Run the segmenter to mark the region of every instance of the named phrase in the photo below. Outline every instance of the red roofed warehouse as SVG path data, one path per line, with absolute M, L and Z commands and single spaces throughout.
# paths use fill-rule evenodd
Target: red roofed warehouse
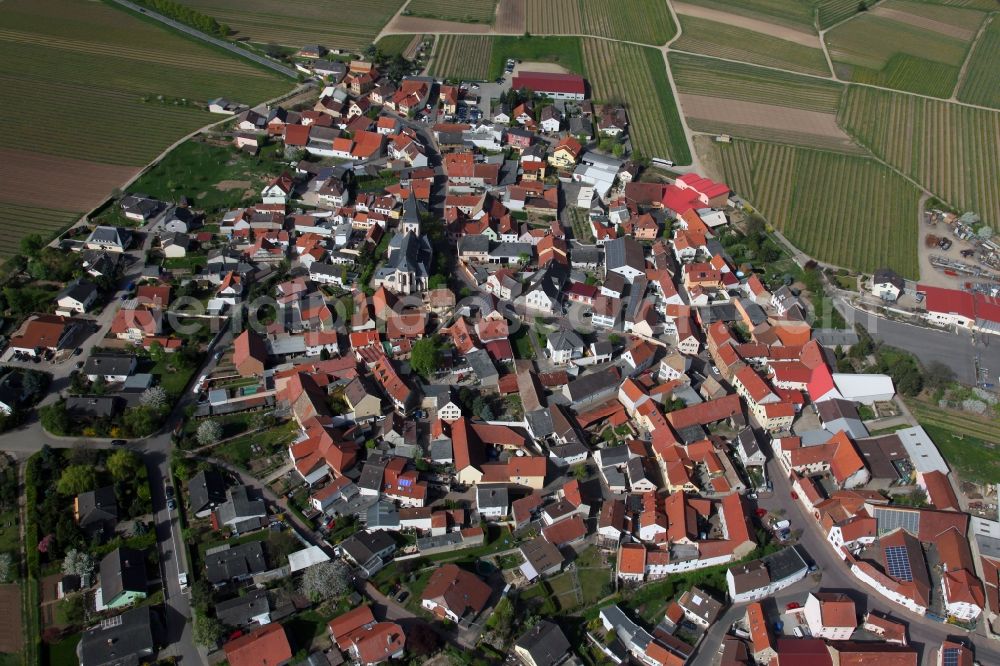
M 553 99 L 566 100 L 583 100 L 585 96 L 585 82 L 582 76 L 571 74 L 549 73 L 524 71 L 513 77 L 512 88 L 518 90 L 525 88 L 537 94 L 545 95 Z

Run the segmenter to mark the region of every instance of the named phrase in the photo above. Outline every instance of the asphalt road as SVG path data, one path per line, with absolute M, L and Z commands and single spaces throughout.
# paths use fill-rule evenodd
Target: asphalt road
M 262 65 L 290 78 L 297 79 L 299 73 L 295 70 L 262 56 L 257 55 L 226 41 L 212 37 L 202 32 L 146 8 L 125 0 L 114 0 L 114 2 L 134 11 L 141 13 L 184 33 Z
M 990 341 L 991 336 L 974 336 L 963 330 L 953 332 L 934 329 L 877 317 L 864 312 L 838 298 L 833 302 L 849 322 L 854 321 L 863 325 L 875 339 L 911 352 L 925 364 L 938 361 L 950 367 L 955 371 L 957 379 L 964 384 L 977 385 L 976 371 L 977 365 L 987 369 L 990 382 L 1000 385 L 1000 341 Z

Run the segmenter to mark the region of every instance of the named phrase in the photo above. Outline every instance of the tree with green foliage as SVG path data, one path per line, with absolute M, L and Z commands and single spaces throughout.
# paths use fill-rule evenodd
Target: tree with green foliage
M 97 482 L 96 472 L 92 466 L 84 465 L 70 465 L 63 470 L 60 476 L 56 486 L 59 493 L 63 495 L 74 496 L 86 491 L 95 489 Z
M 20 244 L 20 250 L 23 255 L 30 258 L 36 258 L 45 246 L 45 241 L 40 234 L 29 234 L 21 239 Z
M 159 425 L 159 417 L 150 407 L 140 406 L 127 410 L 122 417 L 123 424 L 130 437 L 144 437 L 153 434 L 157 429 Z
M 442 342 L 438 335 L 424 337 L 414 342 L 412 348 L 410 360 L 411 368 L 427 381 L 440 367 L 442 360 Z
M 106 462 L 106 466 L 114 481 L 127 481 L 135 478 L 139 470 L 143 463 L 139 456 L 135 453 L 131 451 L 123 449 L 118 449 L 109 456 Z
M 196 644 L 209 648 L 213 648 L 217 646 L 224 633 L 224 626 L 215 618 L 209 616 L 203 612 L 196 612 L 194 615 L 193 630 L 193 638 Z

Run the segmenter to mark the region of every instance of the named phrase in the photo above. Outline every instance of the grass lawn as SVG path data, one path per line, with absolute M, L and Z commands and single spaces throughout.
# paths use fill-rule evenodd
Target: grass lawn
M 996 422 L 977 418 L 971 414 L 943 409 L 932 403 L 916 400 L 908 400 L 907 405 L 950 465 L 957 469 L 960 476 L 966 480 L 979 483 L 1000 483 L 1000 439 L 997 435 Z
M 0 653 L 0 666 L 21 666 L 23 662 L 21 656 L 17 654 L 4 653 Z
M 45 645 L 44 649 L 45 663 L 54 666 L 61 666 L 78 663 L 76 652 L 76 648 L 81 638 L 81 634 L 77 633 L 67 637 L 58 642 L 53 644 Z
M 172 367 L 168 366 L 169 356 L 167 356 L 156 364 L 148 371 L 156 376 L 160 384 L 168 394 L 172 398 L 176 399 L 182 395 L 197 367 L 193 367 L 179 370 Z
M 21 544 L 17 520 L 17 513 L 16 509 L 11 509 L 10 511 L 0 512 L 0 552 L 10 552 L 13 556 L 15 562 L 19 561 L 20 542 Z
M 515 351 L 516 357 L 522 359 L 533 359 L 535 355 L 534 351 L 528 336 L 528 328 L 522 325 L 517 331 L 510 336 L 510 340 L 514 347 Z
M 503 74 L 506 60 L 512 58 L 530 62 L 548 62 L 557 64 L 577 74 L 585 74 L 580 39 L 576 37 L 554 36 L 541 37 L 533 36 L 498 36 L 493 38 L 490 58 L 489 79 L 495 79 Z
M 314 610 L 307 610 L 294 616 L 283 624 L 290 636 L 291 642 L 296 649 L 307 650 L 314 639 L 326 633 L 329 618 L 325 618 Z
M 264 449 L 264 455 L 271 455 L 279 449 L 290 443 L 297 429 L 297 425 L 292 421 L 265 430 L 245 435 L 221 444 L 213 449 L 213 455 L 239 467 L 246 468 L 256 455 L 251 448 L 254 443 Z
M 234 147 L 212 145 L 199 140 L 189 140 L 170 153 L 158 164 L 142 176 L 129 188 L 129 192 L 141 192 L 168 201 L 176 200 L 181 196 L 188 196 L 197 207 L 210 211 L 226 209 L 237 206 L 245 199 L 245 189 L 258 190 L 265 180 L 277 175 L 286 167 L 281 161 L 281 147 L 276 144 L 263 147 L 257 157 L 238 151 Z M 249 188 L 238 187 L 223 190 L 216 187 L 221 181 L 249 181 Z
M 186 269 L 194 272 L 207 264 L 207 257 L 204 255 L 193 254 L 189 256 L 174 258 L 166 258 L 163 262 L 163 268 L 170 270 Z

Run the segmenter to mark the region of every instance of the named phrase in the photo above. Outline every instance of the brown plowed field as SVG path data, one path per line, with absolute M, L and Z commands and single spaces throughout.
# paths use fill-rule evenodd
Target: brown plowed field
M 526 0 L 500 0 L 499 3 L 494 27 L 497 34 L 515 34 L 519 35 L 524 33 L 526 25 Z
M 18 585 L 14 584 L 0 585 L 0 618 L 4 618 L 0 625 L 0 653 L 19 654 L 23 648 L 23 635 L 21 613 L 21 597 Z
M 88 211 L 107 197 L 113 189 L 122 185 L 138 171 L 137 167 L 112 165 L 24 151 L 8 148 L 0 148 L 0 201 L 36 207 L 72 211 Z

